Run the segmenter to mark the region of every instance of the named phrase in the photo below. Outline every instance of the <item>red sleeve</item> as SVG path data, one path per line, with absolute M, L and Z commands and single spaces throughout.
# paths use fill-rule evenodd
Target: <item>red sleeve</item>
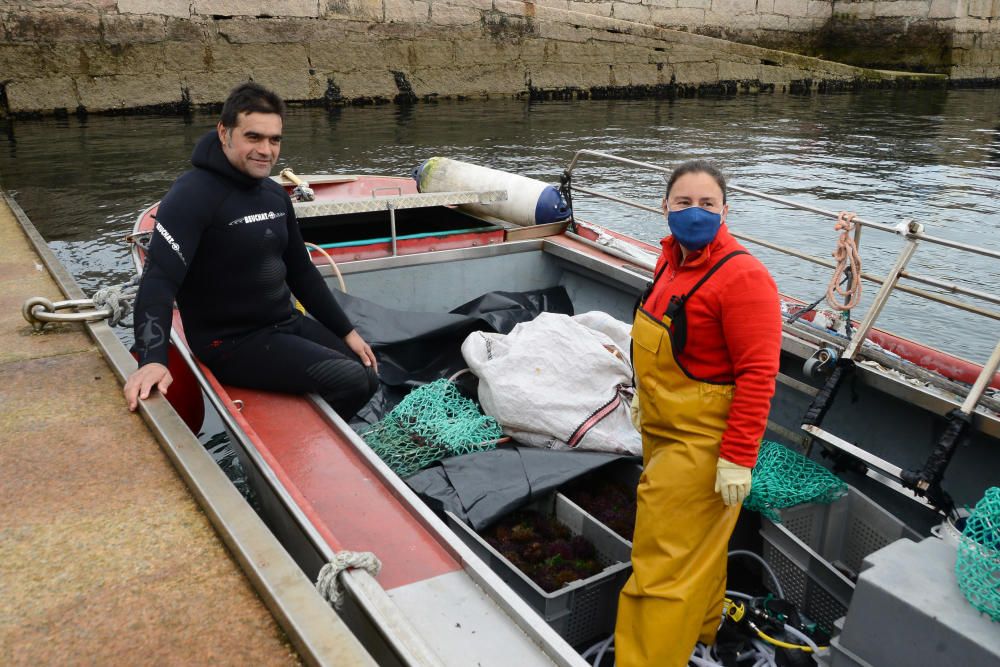
M 779 298 L 775 283 L 765 268 L 754 259 L 753 264 L 728 279 L 726 287 L 720 295 L 724 339 L 733 365 L 735 380 L 735 391 L 720 449 L 720 457 L 737 464 L 749 467 L 755 466 L 761 438 L 764 434 L 775 387 L 775 379 L 779 368 L 782 328 Z

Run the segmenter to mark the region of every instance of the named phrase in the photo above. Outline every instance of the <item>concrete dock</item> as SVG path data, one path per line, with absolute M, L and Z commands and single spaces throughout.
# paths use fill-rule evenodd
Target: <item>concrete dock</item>
M 66 299 L 44 259 L 19 221 L 24 215 L 0 195 L 0 665 L 141 664 L 178 665 L 213 664 L 374 664 L 289 558 L 233 489 L 223 489 L 199 455 L 207 455 L 188 430 L 187 453 L 172 454 L 158 442 L 142 417 L 126 410 L 118 375 L 82 324 L 53 324 L 37 335 L 21 316 L 21 306 L 29 296 Z M 206 512 L 199 503 L 214 492 L 216 505 Z M 189 492 L 190 475 L 199 474 L 198 493 Z M 227 522 L 235 528 L 231 535 L 215 528 Z M 171 410 L 161 398 L 153 408 Z

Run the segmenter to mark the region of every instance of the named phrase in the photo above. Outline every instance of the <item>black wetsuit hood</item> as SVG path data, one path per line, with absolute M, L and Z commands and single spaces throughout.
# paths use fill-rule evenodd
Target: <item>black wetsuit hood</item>
M 204 135 L 197 143 L 192 153 L 191 162 L 194 167 L 204 169 L 218 174 L 233 182 L 236 186 L 245 189 L 257 186 L 265 179 L 255 178 L 235 168 L 226 156 L 223 150 L 216 130 L 212 130 Z

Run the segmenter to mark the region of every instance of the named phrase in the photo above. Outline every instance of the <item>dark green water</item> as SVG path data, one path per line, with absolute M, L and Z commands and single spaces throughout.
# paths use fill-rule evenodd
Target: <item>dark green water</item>
M 1000 90 L 874 92 L 813 96 L 766 95 L 668 101 L 464 102 L 358 108 L 292 110 L 286 121 L 281 163 L 301 173 L 372 173 L 404 175 L 429 156 L 445 155 L 554 182 L 578 149 L 590 148 L 668 166 L 691 157 L 714 159 L 735 183 L 836 210 L 850 209 L 869 219 L 892 224 L 911 216 L 936 235 L 1000 250 Z M 125 279 L 132 270 L 122 238 L 141 209 L 158 199 L 185 168 L 194 142 L 215 123 L 215 115 L 198 113 L 191 117 L 92 117 L 13 122 L 0 137 L 0 186 L 11 192 L 86 291 Z M 1000 335 L 999 323 L 898 294 L 878 324 L 982 363 Z M 733 194 L 729 219 L 732 228 L 827 258 L 835 243 L 831 220 Z M 923 245 L 911 264 L 911 269 L 990 292 L 1000 287 L 1000 262 Z M 663 190 L 659 175 L 590 160 L 578 170 L 576 183 L 657 205 Z M 656 216 L 581 197 L 576 203 L 577 215 L 652 241 L 665 234 L 665 222 Z M 750 246 L 770 267 L 783 292 L 812 300 L 824 292 L 829 270 Z M 866 230 L 861 249 L 866 269 L 884 274 L 903 243 L 896 237 Z M 867 301 L 876 290 L 867 284 Z

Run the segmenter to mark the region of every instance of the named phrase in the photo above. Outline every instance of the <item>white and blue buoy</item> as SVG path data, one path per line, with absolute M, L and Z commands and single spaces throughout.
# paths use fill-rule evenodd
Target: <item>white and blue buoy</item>
M 565 221 L 573 217 L 571 209 L 557 188 L 540 181 L 509 173 L 442 157 L 432 157 L 413 170 L 413 177 L 420 192 L 437 192 L 506 190 L 508 196 L 507 200 L 488 204 L 467 204 L 460 207 L 475 215 L 492 217 L 523 226 Z

